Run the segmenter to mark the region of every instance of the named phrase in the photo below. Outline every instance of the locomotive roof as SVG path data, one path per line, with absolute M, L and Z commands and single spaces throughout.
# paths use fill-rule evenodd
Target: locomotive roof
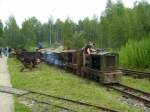
M 94 52 L 90 54 L 97 55 L 102 55 L 113 54 L 117 54 L 113 52 L 111 52 L 102 51 L 100 52 Z
M 64 50 L 61 52 L 69 52 L 67 53 L 71 52 L 69 53 L 73 52 L 76 52 L 78 50 Z

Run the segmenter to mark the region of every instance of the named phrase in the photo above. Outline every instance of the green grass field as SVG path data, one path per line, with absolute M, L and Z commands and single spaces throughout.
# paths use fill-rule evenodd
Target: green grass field
M 63 70 L 54 67 L 50 67 L 44 64 L 41 64 L 38 69 L 35 69 L 31 71 L 28 70 L 24 72 L 20 72 L 20 69 L 22 65 L 20 62 L 12 58 L 11 57 L 8 61 L 9 69 L 11 76 L 11 80 L 13 87 L 25 89 L 42 92 L 47 93 L 49 94 L 63 97 L 82 101 L 90 102 L 90 103 L 110 108 L 117 110 L 121 112 L 141 112 L 141 110 L 131 106 L 129 106 L 125 103 L 120 102 L 119 99 L 121 96 L 117 92 L 113 91 L 114 90 L 109 91 L 104 87 L 98 84 L 91 81 L 88 81 L 70 73 L 68 73 Z M 15 107 L 16 112 L 30 112 L 30 109 L 27 109 L 25 105 L 24 107 L 17 99 L 16 102 L 16 109 Z M 87 112 L 90 110 L 86 110 L 83 112 Z M 90 112 L 92 112 L 91 109 Z
M 131 87 L 136 88 L 143 91 L 148 92 L 150 93 L 150 81 L 147 79 L 137 79 L 130 77 L 124 76 L 122 79 L 122 83 Z

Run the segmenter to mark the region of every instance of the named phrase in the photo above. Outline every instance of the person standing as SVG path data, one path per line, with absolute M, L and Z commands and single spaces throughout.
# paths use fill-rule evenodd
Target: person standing
M 38 50 L 43 49 L 43 44 L 39 42 L 37 46 L 37 48 L 40 49 Z
M 86 45 L 83 50 L 83 66 L 86 66 L 90 63 L 86 60 L 90 58 L 90 55 L 92 51 L 92 48 L 94 44 L 92 43 L 90 43 Z
M 9 55 L 8 51 L 8 47 L 6 47 L 5 49 L 4 47 L 5 56 L 8 57 Z
M 0 48 L 0 58 L 2 58 L 2 48 Z

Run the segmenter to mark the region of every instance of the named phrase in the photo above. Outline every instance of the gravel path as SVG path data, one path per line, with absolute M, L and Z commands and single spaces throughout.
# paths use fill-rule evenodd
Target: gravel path
M 0 93 L 0 112 L 14 112 L 14 105 L 13 96 L 9 94 L 4 93 Z M 7 66 L 7 58 L 5 57 L 1 58 L 0 59 L 0 85 L 7 86 L 11 87 L 12 86 L 10 82 L 10 78 Z

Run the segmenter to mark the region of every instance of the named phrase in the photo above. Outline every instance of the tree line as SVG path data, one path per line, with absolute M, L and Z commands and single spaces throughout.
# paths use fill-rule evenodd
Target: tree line
M 76 48 L 77 49 L 82 47 L 89 41 L 95 42 L 96 46 L 100 48 L 110 49 L 109 48 L 117 49 L 123 46 L 127 43 L 129 39 L 133 39 L 139 41 L 143 39 L 148 38 L 150 37 L 150 5 L 147 1 L 143 0 L 139 2 L 135 2 L 133 8 L 126 8 L 122 2 L 123 1 L 119 0 L 115 3 L 110 0 L 108 0 L 107 3 L 106 7 L 100 18 L 99 18 L 95 16 L 91 19 L 87 18 L 78 21 L 78 23 L 77 23 L 70 19 L 72 18 L 68 18 L 64 21 L 59 20 L 61 19 L 57 19 L 54 23 L 51 17 L 48 22 L 44 23 L 42 23 L 35 17 L 28 18 L 24 20 L 21 26 L 22 27 L 19 27 L 16 21 L 14 16 L 10 16 L 5 24 L 5 26 L 0 20 L 0 46 L 8 46 L 14 48 L 27 48 L 35 46 L 38 42 L 42 42 L 45 46 L 54 45 L 58 45 L 58 44 L 72 48 Z

